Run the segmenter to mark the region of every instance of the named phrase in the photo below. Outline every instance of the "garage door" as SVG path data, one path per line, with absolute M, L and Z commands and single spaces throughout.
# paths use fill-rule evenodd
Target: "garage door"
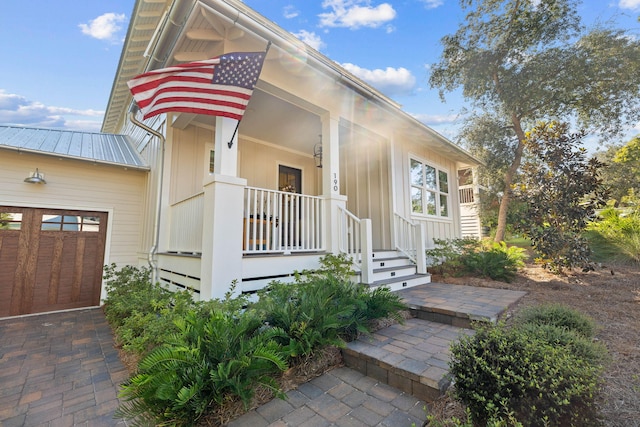
M 107 213 L 67 210 L 59 210 L 0 206 L 0 317 L 92 306 L 99 305 L 107 220 Z

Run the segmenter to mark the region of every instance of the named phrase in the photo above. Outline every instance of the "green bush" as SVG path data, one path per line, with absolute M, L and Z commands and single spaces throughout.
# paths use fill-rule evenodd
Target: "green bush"
M 547 304 L 543 305 L 531 306 L 525 308 L 518 313 L 514 321 L 519 325 L 529 324 L 540 325 L 549 325 L 554 326 L 568 330 L 588 339 L 593 338 L 597 329 L 595 321 L 591 318 L 574 309 L 558 304 Z
M 574 355 L 564 347 L 557 347 L 526 331 L 516 328 L 510 329 L 501 326 L 485 326 L 478 330 L 474 336 L 463 338 L 452 346 L 451 372 L 456 385 L 456 395 L 468 408 L 475 424 L 484 424 L 490 419 L 506 419 L 511 412 L 524 426 L 566 425 L 577 426 L 591 425 L 596 421 L 594 397 L 598 389 L 600 367 Z
M 438 264 L 431 268 L 432 273 L 449 274 L 458 276 L 469 275 L 488 277 L 494 280 L 509 281 L 514 277 L 518 269 L 524 266 L 525 250 L 516 246 L 508 246 L 503 242 L 498 243 L 492 242 L 482 242 L 471 238 L 447 240 L 434 239 L 435 248 L 427 251 L 427 256 Z
M 106 283 L 107 296 L 104 307 L 106 318 L 114 329 L 117 341 L 123 349 L 141 355 L 164 342 L 170 335 L 177 331 L 174 323 L 175 319 L 182 317 L 186 311 L 195 305 L 189 292 L 171 292 L 163 288 L 158 284 L 152 284 L 150 278 L 150 268 L 127 266 L 118 269 L 114 263 L 104 268 L 104 276 Z
M 273 283 L 259 294 L 259 302 L 250 305 L 245 297 L 232 298 L 234 283 L 224 299 L 194 303 L 188 293 L 172 293 L 150 282 L 148 268 L 125 267 L 119 270 L 113 265 L 104 269 L 109 293 L 105 307 L 108 317 L 125 349 L 146 355 L 139 364 L 137 373 L 123 385 L 121 396 L 126 401 L 116 415 L 152 425 L 192 425 L 213 405 L 220 405 L 230 400 L 239 399 L 248 404 L 257 386 L 265 386 L 279 393 L 274 378 L 286 367 L 288 362 L 330 345 L 343 345 L 345 340 L 367 331 L 371 320 L 382 317 L 401 318 L 399 311 L 406 308 L 398 296 L 383 287 L 371 292 L 368 287 L 350 282 L 345 257 L 330 257 L 325 260 L 321 271 L 300 275 L 294 284 Z
M 371 320 L 381 318 L 390 317 L 401 320 L 400 311 L 406 309 L 399 296 L 384 288 L 379 288 L 371 292 L 368 287 L 339 279 L 331 275 L 308 277 L 293 284 L 274 282 L 267 288 L 259 292 L 260 298 L 254 307 L 263 317 L 268 325 L 283 329 L 287 335 L 287 342 L 282 342 L 291 353 L 292 357 L 305 356 L 320 348 L 330 345 L 343 347 L 345 340 L 351 340 L 361 333 L 368 333 Z
M 280 345 L 273 339 L 283 332 L 275 328 L 264 328 L 262 320 L 251 310 L 243 312 L 219 310 L 210 312 L 209 316 L 204 317 L 195 310 L 191 310 L 183 318 L 175 320 L 178 331 L 166 344 L 157 348 L 142 360 L 139 366 L 139 372 L 125 383 L 120 394 L 125 403 L 119 407 L 116 416 L 154 425 L 166 425 L 183 426 L 195 425 L 212 403 L 220 405 L 226 401 L 238 397 L 247 405 L 253 396 L 255 388 L 260 384 L 278 392 L 278 387 L 273 376 L 287 368 L 286 357 Z
M 490 421 L 508 420 L 513 417 L 524 426 L 543 426 L 552 425 L 583 426 L 596 424 L 597 415 L 594 400 L 599 387 L 603 360 L 606 354 L 604 347 L 592 341 L 593 322 L 574 310 L 552 306 L 524 312 L 516 321 L 513 327 L 507 328 L 503 323 L 496 326 L 482 325 L 473 336 L 463 338 L 452 346 L 451 374 L 455 381 L 457 398 L 467 406 L 471 418 L 476 425 L 483 425 Z

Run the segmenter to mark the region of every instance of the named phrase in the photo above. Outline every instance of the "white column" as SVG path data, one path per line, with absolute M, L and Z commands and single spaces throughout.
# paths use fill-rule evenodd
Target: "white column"
M 236 120 L 223 117 L 216 117 L 215 138 L 215 154 L 214 169 L 216 174 L 231 176 L 238 176 L 238 147 L 237 140 L 238 136 L 236 131 L 238 123 Z
M 237 122 L 231 119 L 216 117 L 215 146 L 215 173 L 207 176 L 204 183 L 204 206 L 203 237 L 201 263 L 201 300 L 223 297 L 235 279 L 239 284 L 242 278 L 242 244 L 244 193 L 247 181 L 237 177 L 237 134 L 234 134 Z
M 327 113 L 322 118 L 322 146 L 323 152 L 322 185 L 322 191 L 325 202 L 325 223 L 324 227 L 325 233 L 325 247 L 327 251 L 335 254 L 339 251 L 338 220 L 338 207 L 346 207 L 346 196 L 340 195 L 340 181 L 339 136 L 339 118 Z

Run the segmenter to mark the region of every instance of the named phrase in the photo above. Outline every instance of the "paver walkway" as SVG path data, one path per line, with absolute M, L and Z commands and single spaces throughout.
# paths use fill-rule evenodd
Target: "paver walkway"
M 112 418 L 119 403 L 117 397 L 118 385 L 129 377 L 113 344 L 112 333 L 101 308 L 0 319 L 0 427 L 25 426 L 88 426 L 126 426 L 126 422 Z M 228 427 L 301 427 L 324 426 L 349 427 L 400 427 L 421 426 L 426 418 L 423 401 L 408 392 L 406 381 L 390 381 L 396 378 L 380 371 L 377 375 L 367 376 L 357 370 L 341 367 L 330 371 L 287 393 L 288 400 L 275 399 L 231 422 Z M 450 285 L 431 284 L 401 291 L 402 296 L 421 320 L 410 320 L 404 325 L 396 325 L 380 331 L 367 339 L 375 352 L 390 351 L 389 358 L 402 357 L 405 364 L 411 364 L 413 359 L 430 362 L 431 370 L 445 370 L 448 341 L 457 335 L 456 326 L 463 326 L 473 319 L 493 320 L 525 293 Z M 367 364 L 365 372 L 375 374 L 374 364 Z M 422 340 L 410 345 L 405 336 Z M 424 327 L 424 320 L 442 322 Z M 375 362 L 376 367 L 384 365 L 384 353 L 381 362 Z M 364 342 L 350 344 L 363 347 Z
M 249 412 L 229 423 L 228 427 L 374 427 L 401 427 L 422 426 L 426 416 L 424 409 L 425 403 L 417 398 L 349 368 L 341 367 L 330 371 L 287 393 L 287 400 L 275 399 Z
M 111 330 L 100 308 L 89 309 L 21 317 L 0 319 L 0 427 L 23 426 L 65 427 L 76 426 L 98 427 L 103 426 L 126 426 L 124 422 L 112 418 L 119 403 L 117 397 L 118 385 L 129 376 L 114 347 Z

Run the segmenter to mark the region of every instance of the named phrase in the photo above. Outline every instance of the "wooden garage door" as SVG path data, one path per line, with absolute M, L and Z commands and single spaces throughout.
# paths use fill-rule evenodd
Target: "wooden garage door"
M 96 212 L 10 207 L 0 206 L 0 317 L 43 312 L 99 305 L 107 219 L 107 213 Z

